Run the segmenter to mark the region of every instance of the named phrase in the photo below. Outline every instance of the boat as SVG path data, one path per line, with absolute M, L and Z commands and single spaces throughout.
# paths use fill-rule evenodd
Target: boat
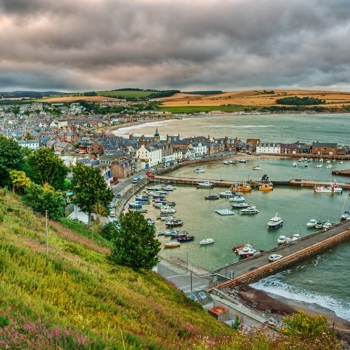
M 326 167 L 326 169 L 331 169 L 332 167 L 331 163 L 330 165 L 329 163 Z
M 317 193 L 339 193 L 341 194 L 343 189 L 342 187 L 338 185 L 336 181 L 334 181 L 328 185 L 324 185 L 314 186 L 314 192 Z
M 202 245 L 206 245 L 214 243 L 214 239 L 212 238 L 207 238 L 205 239 L 204 239 L 199 242 L 201 246 Z
M 320 157 L 319 162 L 323 162 L 323 158 L 321 158 Z
M 246 163 L 246 160 L 245 159 L 241 159 L 240 158 L 239 163 Z
M 173 227 L 182 226 L 183 224 L 182 220 L 178 219 L 174 219 L 172 220 L 166 221 L 166 226 L 169 227 Z
M 309 166 L 307 161 L 306 163 L 305 161 L 304 166 L 304 167 L 308 167 Z
M 293 167 L 297 167 L 297 162 L 293 162 L 292 166 L 293 164 Z
M 162 186 L 160 185 L 157 185 L 153 186 L 148 186 L 147 185 L 146 190 L 153 191 L 161 190 Z
M 162 221 L 167 221 L 174 220 L 175 218 L 175 217 L 171 215 L 166 215 L 168 216 L 160 216 L 156 218 Z
M 165 204 L 166 206 L 166 202 L 161 201 L 159 202 L 153 202 L 153 206 L 156 208 L 162 208 Z
M 163 186 L 162 189 L 162 190 L 167 192 L 172 191 L 176 189 L 177 188 L 171 185 L 165 185 L 167 186 Z
M 235 183 L 235 185 L 231 186 L 231 191 L 236 192 L 247 192 L 251 191 L 251 186 L 245 183 Z
M 269 184 L 261 184 L 258 188 L 259 191 L 271 191 L 273 190 L 273 186 Z
M 160 208 L 160 212 L 163 214 L 172 214 L 176 212 L 176 210 L 175 209 L 171 207 L 163 206 L 164 207 Z
M 164 248 L 175 248 L 180 247 L 180 243 L 179 242 L 171 241 L 173 242 L 168 242 L 164 243 Z
M 319 163 L 321 164 L 317 164 L 316 167 L 318 168 L 322 168 L 323 164 Z
M 350 220 L 350 212 L 348 211 L 343 211 L 345 212 L 341 215 L 340 219 L 341 223 L 343 221 Z
M 148 196 L 144 196 L 140 195 L 135 197 L 135 201 L 147 202 L 149 201 L 149 197 Z
M 149 218 L 146 219 L 146 220 L 148 224 L 148 225 L 152 226 L 156 223 L 155 222 L 153 219 Z
M 223 161 L 224 166 L 225 165 L 229 165 L 230 163 L 229 162 L 225 160 L 226 161 Z
M 299 159 L 298 158 L 298 162 L 302 162 L 306 160 L 302 157 Z
M 234 164 L 236 163 L 232 160 L 227 161 L 230 163 L 228 164 Z
M 331 227 L 332 227 L 332 223 L 328 221 L 326 222 L 322 225 L 322 228 L 327 229 Z
M 315 223 L 315 228 L 318 229 L 322 228 L 324 223 L 325 222 L 320 221 L 317 221 L 316 225 Z
M 278 244 L 282 244 L 289 243 L 291 240 L 292 239 L 283 235 L 281 235 L 277 240 Z
M 218 200 L 219 198 L 219 196 L 215 195 L 209 195 L 204 197 L 206 198 L 204 199 L 209 200 Z
M 244 209 L 240 210 L 240 214 L 256 214 L 260 212 L 256 209 L 256 207 L 254 206 L 250 206 Z
M 199 187 L 203 187 L 208 188 L 214 187 L 214 183 L 209 181 L 201 181 L 197 183 L 198 188 Z
M 194 240 L 195 238 L 194 236 L 190 236 L 186 235 L 182 237 L 177 237 L 177 241 L 181 243 L 189 242 Z
M 242 258 L 246 258 L 251 256 L 255 254 L 253 253 L 256 253 L 256 250 L 252 248 L 253 247 L 249 244 L 246 244 L 242 246 L 244 247 L 239 246 L 238 248 L 233 247 L 232 249 L 233 251 Z M 235 248 L 235 250 L 233 249 Z
M 142 203 L 138 202 L 132 202 L 134 203 L 129 203 L 129 208 L 132 209 L 141 209 L 142 207 Z
M 262 168 L 258 165 L 256 165 L 252 167 L 252 170 L 262 170 Z
M 235 192 L 231 192 L 231 197 L 233 197 L 228 200 L 231 202 L 240 202 L 245 201 L 245 197 L 244 199 L 243 195 L 234 193 Z
M 329 163 L 332 161 L 328 160 L 325 162 L 329 164 Z
M 315 219 L 310 219 L 308 223 L 305 225 L 309 228 L 314 228 L 317 222 L 317 220 Z
M 234 208 L 246 208 L 250 206 L 250 204 L 244 201 L 240 201 L 242 202 L 234 202 L 230 205 Z
M 228 209 L 223 209 L 219 210 L 215 210 L 216 213 L 222 216 L 227 216 L 234 215 L 234 212 Z
M 227 191 L 219 192 L 218 193 L 218 194 L 220 197 L 229 198 L 233 196 L 233 195 L 232 191 L 228 190 Z
M 200 168 L 196 168 L 194 171 L 194 173 L 205 173 L 205 171 L 204 170 Z
M 279 217 L 278 216 L 276 212 L 276 215 L 274 217 L 269 220 L 267 224 L 268 228 L 277 228 L 283 225 L 283 220 Z
M 293 234 L 291 237 L 291 242 L 293 242 L 300 239 L 301 237 L 300 233 L 295 233 L 297 234 Z

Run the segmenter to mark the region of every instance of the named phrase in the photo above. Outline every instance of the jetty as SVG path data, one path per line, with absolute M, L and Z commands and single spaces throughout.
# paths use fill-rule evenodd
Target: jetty
M 323 229 L 293 242 L 281 245 L 270 250 L 262 252 L 259 254 L 245 259 L 233 264 L 228 265 L 212 272 L 229 280 L 214 287 L 221 290 L 230 294 L 233 290 L 245 285 L 256 282 L 261 279 L 285 270 L 294 266 L 305 260 L 315 256 L 331 249 L 339 244 L 350 240 L 350 220 L 335 225 L 328 229 Z M 269 262 L 268 257 L 273 253 L 283 255 L 280 260 L 273 262 Z

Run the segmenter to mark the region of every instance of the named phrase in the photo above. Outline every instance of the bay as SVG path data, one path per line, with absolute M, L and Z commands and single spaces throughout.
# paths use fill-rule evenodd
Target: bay
M 306 228 L 306 222 L 311 218 L 338 222 L 343 210 L 349 207 L 348 193 L 340 195 L 316 194 L 311 189 L 277 187 L 271 192 L 260 192 L 255 190 L 245 195 L 247 201 L 258 208 L 260 214 L 249 216 L 242 216 L 237 213 L 232 217 L 221 217 L 215 213 L 215 209 L 231 208 L 227 199 L 208 201 L 204 200 L 204 196 L 210 193 L 208 189 L 198 189 L 188 186 L 179 186 L 176 190 L 169 195 L 169 199 L 177 203 L 175 216 L 185 221 L 183 228 L 196 237 L 194 242 L 182 244 L 180 248 L 171 250 L 162 249 L 161 255 L 167 257 L 174 256 L 208 270 L 213 270 L 237 261 L 237 256 L 231 250 L 233 246 L 249 242 L 257 249 L 270 249 L 277 245 L 277 239 L 281 234 L 289 236 L 298 231 L 298 225 L 302 236 L 309 234 L 314 231 Z M 304 115 L 236 116 L 228 115 L 167 121 L 145 124 L 116 131 L 121 135 L 136 134 L 153 135 L 157 126 L 161 136 L 179 134 L 181 138 L 190 136 L 235 137 L 244 140 L 249 137 L 259 138 L 265 142 L 293 142 L 298 140 L 302 142 L 335 142 L 346 145 L 350 144 L 348 133 L 350 123 L 349 114 L 330 115 Z M 252 286 L 270 293 L 332 309 L 339 317 L 350 320 L 350 281 L 349 270 L 350 244 L 343 244 L 292 269 L 260 281 Z M 263 171 L 253 171 L 252 167 L 258 160 L 251 160 L 247 157 L 248 163 L 226 166 L 219 161 L 203 166 L 205 174 L 195 174 L 192 167 L 185 167 L 173 173 L 174 180 L 178 177 L 192 177 L 200 179 L 225 180 L 257 180 L 264 174 L 268 175 L 272 181 L 284 181 L 294 178 L 312 179 L 326 182 L 332 179 L 331 170 L 350 168 L 350 162 L 332 162 L 332 168 L 316 168 L 317 162 L 310 162 L 307 169 L 300 162 L 296 168 L 292 167 L 292 161 L 272 158 L 259 160 Z M 276 230 L 268 230 L 265 223 L 277 213 L 284 219 L 284 226 Z M 215 238 L 215 244 L 208 246 L 199 246 L 199 240 L 209 237 Z M 159 210 L 149 206 L 147 217 L 157 218 Z M 165 230 L 165 223 L 156 219 L 156 230 Z M 350 182 L 349 178 L 336 177 L 337 182 Z M 215 187 L 211 194 L 223 190 Z M 160 237 L 162 244 L 170 238 Z

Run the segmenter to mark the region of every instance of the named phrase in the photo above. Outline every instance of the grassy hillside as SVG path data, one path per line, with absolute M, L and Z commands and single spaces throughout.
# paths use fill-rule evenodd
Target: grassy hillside
M 337 349 L 338 345 L 333 338 L 327 336 L 320 340 L 314 341 L 306 338 L 305 342 L 299 337 L 286 337 L 268 333 L 262 330 L 253 335 L 237 332 L 223 324 L 216 321 L 197 304 L 156 273 L 149 271 L 136 272 L 113 264 L 108 260 L 108 242 L 103 240 L 96 231 L 88 231 L 78 224 L 63 220 L 62 224 L 50 221 L 48 227 L 49 255 L 46 254 L 46 233 L 45 218 L 34 215 L 30 210 L 23 207 L 19 199 L 11 193 L 4 193 L 0 188 L 0 349 L 9 349 L 191 349 L 302 349 L 306 348 L 311 349 Z M 73 233 L 67 226 L 74 229 Z
M 119 90 L 115 91 L 97 91 L 97 94 L 101 96 L 115 97 L 119 97 L 120 96 L 124 98 L 130 98 L 132 97 L 137 98 L 146 97 L 154 93 L 154 91 L 146 91 L 128 90 Z
M 74 233 L 55 222 L 49 222 L 49 255 L 46 257 L 45 234 L 45 221 L 23 208 L 18 200 L 10 194 L 0 194 L 0 304 L 0 348 L 8 341 L 14 348 L 39 349 L 53 348 L 52 344 L 71 349 L 87 348 L 110 349 L 161 348 L 181 348 L 200 347 L 203 342 L 203 336 L 209 336 L 207 341 L 219 344 L 223 335 L 231 336 L 233 331 L 213 319 L 196 304 L 154 272 L 148 271 L 137 272 L 114 265 L 107 259 L 108 249 L 83 236 Z

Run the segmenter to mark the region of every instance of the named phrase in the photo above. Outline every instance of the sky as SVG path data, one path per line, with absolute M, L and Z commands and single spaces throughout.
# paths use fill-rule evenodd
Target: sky
M 285 88 L 316 89 L 350 91 L 350 0 L 134 0 L 0 0 L 0 91 L 28 90 L 89 91 L 107 90 L 130 87 L 161 89 L 178 89 L 182 91 L 205 90 L 216 90 L 231 91 L 261 88 Z

